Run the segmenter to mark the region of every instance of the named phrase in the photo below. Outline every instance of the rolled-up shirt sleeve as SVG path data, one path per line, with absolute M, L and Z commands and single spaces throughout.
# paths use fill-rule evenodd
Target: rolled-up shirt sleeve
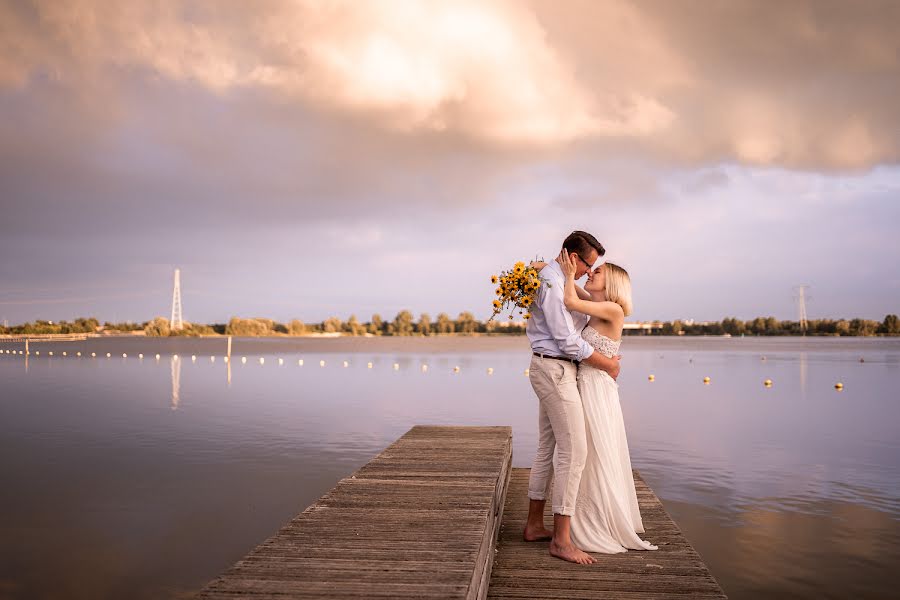
M 590 356 L 594 350 L 581 336 L 580 331 L 586 323 L 587 316 L 576 312 L 576 319 L 566 308 L 563 300 L 561 286 L 555 284 L 551 289 L 543 286 L 539 298 L 540 306 L 546 319 L 547 325 L 562 354 L 580 361 Z M 576 328 L 575 321 L 581 323 L 581 328 Z

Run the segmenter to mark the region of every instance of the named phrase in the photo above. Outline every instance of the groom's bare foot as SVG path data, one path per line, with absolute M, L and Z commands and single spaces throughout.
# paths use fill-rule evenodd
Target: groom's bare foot
M 578 548 L 573 544 L 569 544 L 565 546 L 557 545 L 556 541 L 551 541 L 549 548 L 550 554 L 555 557 L 578 564 L 593 564 L 596 560 L 588 554 Z
M 536 527 L 526 526 L 523 536 L 525 542 L 547 541 L 552 540 L 553 532 L 542 526 Z

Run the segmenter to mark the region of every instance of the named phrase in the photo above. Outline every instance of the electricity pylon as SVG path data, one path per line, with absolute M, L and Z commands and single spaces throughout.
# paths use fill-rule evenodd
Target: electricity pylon
M 180 269 L 175 268 L 174 277 L 174 284 L 171 316 L 170 323 L 170 330 L 179 330 L 183 329 L 183 321 L 180 282 Z

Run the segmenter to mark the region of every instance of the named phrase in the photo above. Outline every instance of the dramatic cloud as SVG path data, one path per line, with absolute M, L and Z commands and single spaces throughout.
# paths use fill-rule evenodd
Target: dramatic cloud
M 154 3 L 77 0 L 6 5 L 1 16 L 3 45 L 0 82 L 20 89 L 39 76 L 71 85 L 95 85 L 130 72 L 198 84 L 221 94 L 248 89 L 266 90 L 282 102 L 352 113 L 397 132 L 461 134 L 485 141 L 512 144 L 557 144 L 576 140 L 614 143 L 678 161 L 699 162 L 725 159 L 763 165 L 856 168 L 898 160 L 900 118 L 892 106 L 900 90 L 900 42 L 894 28 L 900 20 L 900 6 L 891 2 L 832 3 L 791 1 L 763 9 L 756 2 L 539 2 L 402 0 L 317 2 L 205 3 L 178 1 Z

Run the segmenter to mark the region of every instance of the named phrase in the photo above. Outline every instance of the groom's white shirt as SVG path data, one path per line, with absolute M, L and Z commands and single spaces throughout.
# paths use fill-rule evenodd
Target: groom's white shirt
M 581 361 L 588 357 L 594 352 L 594 348 L 582 338 L 581 331 L 587 324 L 589 317 L 581 313 L 568 311 L 564 303 L 564 292 L 565 278 L 559 264 L 555 260 L 548 263 L 539 273 L 543 282 L 538 291 L 536 302 L 536 308 L 531 311 L 532 316 L 527 325 L 526 330 L 533 352 L 557 356 L 566 356 Z

